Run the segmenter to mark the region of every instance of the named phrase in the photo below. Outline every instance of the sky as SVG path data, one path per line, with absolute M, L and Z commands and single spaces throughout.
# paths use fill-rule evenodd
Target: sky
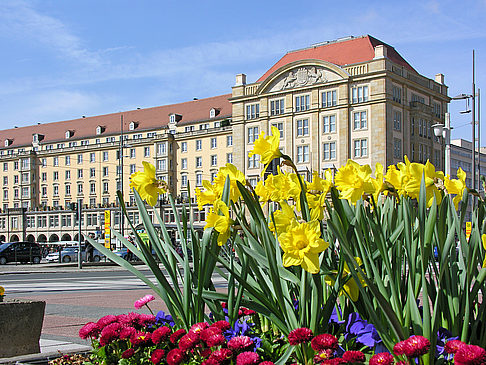
M 230 1 L 116 0 L 0 0 L 0 45 L 2 50 L 0 60 L 0 129 L 73 119 L 134 109 L 164 105 L 229 93 L 235 82 L 235 74 L 245 73 L 249 83 L 254 82 L 287 52 L 324 41 L 349 36 L 371 35 L 394 47 L 421 75 L 434 79 L 435 74 L 443 72 L 450 97 L 463 93 L 472 94 L 472 50 L 475 50 L 476 88 L 484 88 L 481 117 L 486 109 L 486 0 L 451 1 L 447 0 L 397 1 L 378 0 L 337 2 L 325 0 L 305 2 L 262 0 Z M 460 114 L 466 108 L 465 101 L 452 101 L 450 107 L 453 138 L 471 139 L 471 114 Z M 481 145 L 486 146 L 486 132 L 481 134 Z

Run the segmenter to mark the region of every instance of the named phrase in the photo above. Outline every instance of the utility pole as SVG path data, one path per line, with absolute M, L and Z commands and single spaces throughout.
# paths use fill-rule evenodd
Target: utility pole
M 82 212 L 82 199 L 78 199 L 77 209 L 78 221 L 78 269 L 82 269 L 82 238 L 81 234 Z
M 476 132 L 476 120 L 475 118 L 476 106 L 475 97 L 476 99 L 475 78 L 475 51 L 473 48 L 472 55 L 472 185 L 473 189 L 476 189 Z M 476 200 L 474 198 L 474 203 Z

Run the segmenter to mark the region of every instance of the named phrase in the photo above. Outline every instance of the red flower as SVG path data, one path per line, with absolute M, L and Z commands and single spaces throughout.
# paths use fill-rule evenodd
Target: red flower
M 338 346 L 338 339 L 334 336 L 330 334 L 322 334 L 317 336 L 312 339 L 311 344 L 312 349 L 313 349 L 318 352 L 327 349 L 336 350 Z
M 190 332 L 189 332 L 182 337 L 179 342 L 179 349 L 182 351 L 187 351 L 193 349 L 199 342 L 199 337 L 196 333 Z
M 313 336 L 313 331 L 309 329 L 304 327 L 302 328 L 294 329 L 289 333 L 288 338 L 290 345 L 298 345 L 302 343 L 306 343 L 310 341 Z
M 224 348 L 223 349 L 217 350 L 211 353 L 213 354 L 210 355 L 210 359 L 213 359 L 220 363 L 231 359 L 233 357 L 233 353 L 230 349 Z
M 486 350 L 478 346 L 474 345 L 463 344 L 457 351 L 454 357 L 454 364 L 459 365 L 482 365 L 486 364 Z
M 429 351 L 430 347 L 430 341 L 426 338 L 422 336 L 413 336 L 405 340 L 405 345 L 402 347 L 405 355 L 409 358 L 413 358 L 421 356 L 425 354 Z
M 183 337 L 186 333 L 185 329 L 180 329 L 176 331 L 170 336 L 170 342 L 174 344 L 178 344 L 177 343 L 181 337 Z
M 124 359 L 127 359 L 131 357 L 132 357 L 135 352 L 136 351 L 132 348 L 130 348 L 126 350 L 122 353 L 121 357 Z
M 212 324 L 211 327 L 216 327 L 220 329 L 221 331 L 225 331 L 231 328 L 231 326 L 228 322 L 224 320 L 220 320 Z
M 154 324 L 156 321 L 156 319 L 154 315 L 144 314 L 140 314 L 138 317 L 137 322 L 139 326 L 144 327 Z
M 465 343 L 459 340 L 450 340 L 445 344 L 444 349 L 448 354 L 454 354 L 458 351 L 460 347 L 461 347 L 466 344 Z
M 130 342 L 135 346 L 143 346 L 151 342 L 151 334 L 147 332 L 137 332 L 131 337 Z
M 204 322 L 194 324 L 190 329 L 190 332 L 193 332 L 198 333 L 205 329 L 209 327 L 208 323 Z
M 227 308 L 227 303 L 225 302 L 221 302 L 222 309 L 223 308 Z
M 165 326 L 164 326 L 157 328 L 152 334 L 151 339 L 154 344 L 160 344 L 158 343 L 164 342 L 168 339 L 171 333 L 171 329 Z
M 207 349 L 203 349 L 200 353 L 200 354 L 203 358 L 207 358 L 211 355 L 212 351 L 210 348 L 205 348 Z
M 205 342 L 206 342 L 208 338 L 214 335 L 221 334 L 222 334 L 222 330 L 216 327 L 210 327 L 205 329 L 200 332 L 200 339 Z
M 392 355 L 390 353 L 384 352 L 383 353 L 379 353 L 372 356 L 369 362 L 369 365 L 391 365 L 394 363 L 394 359 Z
M 126 327 L 122 328 L 119 334 L 119 338 L 122 339 L 126 339 L 130 338 L 136 333 L 136 329 L 134 327 L 128 326 L 130 327 Z
M 221 334 L 217 334 L 210 336 L 206 341 L 206 345 L 209 347 L 214 347 L 223 345 L 226 341 L 225 337 Z
M 234 337 L 228 341 L 227 346 L 229 349 L 237 352 L 241 352 L 246 351 L 252 348 L 254 344 L 254 342 L 247 336 L 238 336 Z
M 255 365 L 259 363 L 260 359 L 259 355 L 255 352 L 247 351 L 248 352 L 243 352 L 238 355 L 236 359 L 236 365 Z
M 337 365 L 346 363 L 346 361 L 341 358 L 335 358 L 331 359 L 325 360 L 320 364 L 325 365 Z
M 347 351 L 343 354 L 342 358 L 344 361 L 353 363 L 354 362 L 364 362 L 365 360 L 365 356 L 363 352 L 359 351 Z
M 402 355 L 405 353 L 404 348 L 405 345 L 407 340 L 403 340 L 394 345 L 393 350 L 394 354 L 400 356 L 398 355 Z
M 327 360 L 331 359 L 332 356 L 334 351 L 330 349 L 324 349 L 326 350 L 321 350 L 319 353 L 314 356 L 314 362 L 316 363 L 320 363 Z
M 161 349 L 155 349 L 151 355 L 150 359 L 153 364 L 159 364 L 164 356 L 165 355 L 165 351 Z
M 202 365 L 219 365 L 220 363 L 216 360 L 214 358 L 211 358 L 207 359 L 200 364 Z
M 100 318 L 97 322 L 98 326 L 101 328 L 102 328 L 109 324 L 117 321 L 117 317 L 113 315 L 107 315 L 105 316 Z
M 167 354 L 167 361 L 168 365 L 179 365 L 184 359 L 184 354 L 180 349 L 176 348 L 172 350 Z
M 244 315 L 248 316 L 252 315 L 256 313 L 255 311 L 247 308 L 242 308 Z
M 101 332 L 100 343 L 103 347 L 104 346 L 110 343 L 114 340 L 117 339 L 121 329 L 121 325 L 119 323 L 115 322 L 109 324 L 105 326 Z
M 91 322 L 87 322 L 79 331 L 79 337 L 83 339 L 87 339 L 88 337 L 93 338 L 97 338 L 100 333 L 100 328 L 97 323 Z
M 262 361 L 264 362 L 260 362 L 259 365 L 275 365 L 273 362 L 269 361 Z

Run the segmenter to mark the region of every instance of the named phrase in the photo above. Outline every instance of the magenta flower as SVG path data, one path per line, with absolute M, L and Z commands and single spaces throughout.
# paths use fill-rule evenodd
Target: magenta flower
M 289 333 L 288 338 L 289 343 L 293 346 L 298 345 L 302 343 L 306 343 L 310 341 L 313 337 L 313 331 L 308 328 L 302 327 L 304 328 L 298 328 L 293 330 Z
M 89 337 L 94 338 L 98 337 L 98 336 L 100 332 L 100 328 L 97 323 L 92 322 L 90 322 L 86 324 L 79 330 L 79 337 L 83 339 L 87 339 Z
M 236 359 L 236 365 L 255 365 L 259 363 L 260 362 L 260 358 L 258 354 L 254 352 L 248 351 L 247 352 L 243 352 L 238 355 Z
M 458 349 L 454 357 L 454 364 L 459 365 L 482 365 L 486 363 L 486 350 L 478 346 L 474 345 L 470 345 L 464 344 Z
M 154 296 L 149 294 L 150 295 L 146 295 L 136 301 L 135 300 L 134 306 L 136 309 L 140 309 L 141 308 L 148 303 L 154 300 L 155 300 L 155 298 Z
M 235 337 L 234 337 L 228 341 L 227 346 L 230 350 L 238 352 L 248 351 L 249 350 L 253 347 L 254 343 L 248 336 L 237 336 Z

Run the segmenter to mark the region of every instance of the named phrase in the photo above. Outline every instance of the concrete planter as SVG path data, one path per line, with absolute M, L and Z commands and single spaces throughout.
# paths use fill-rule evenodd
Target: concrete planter
M 0 304 L 0 358 L 9 357 L 28 354 L 39 353 L 40 349 L 39 343 L 43 322 L 46 303 L 42 301 L 23 301 L 12 299 L 5 299 Z

